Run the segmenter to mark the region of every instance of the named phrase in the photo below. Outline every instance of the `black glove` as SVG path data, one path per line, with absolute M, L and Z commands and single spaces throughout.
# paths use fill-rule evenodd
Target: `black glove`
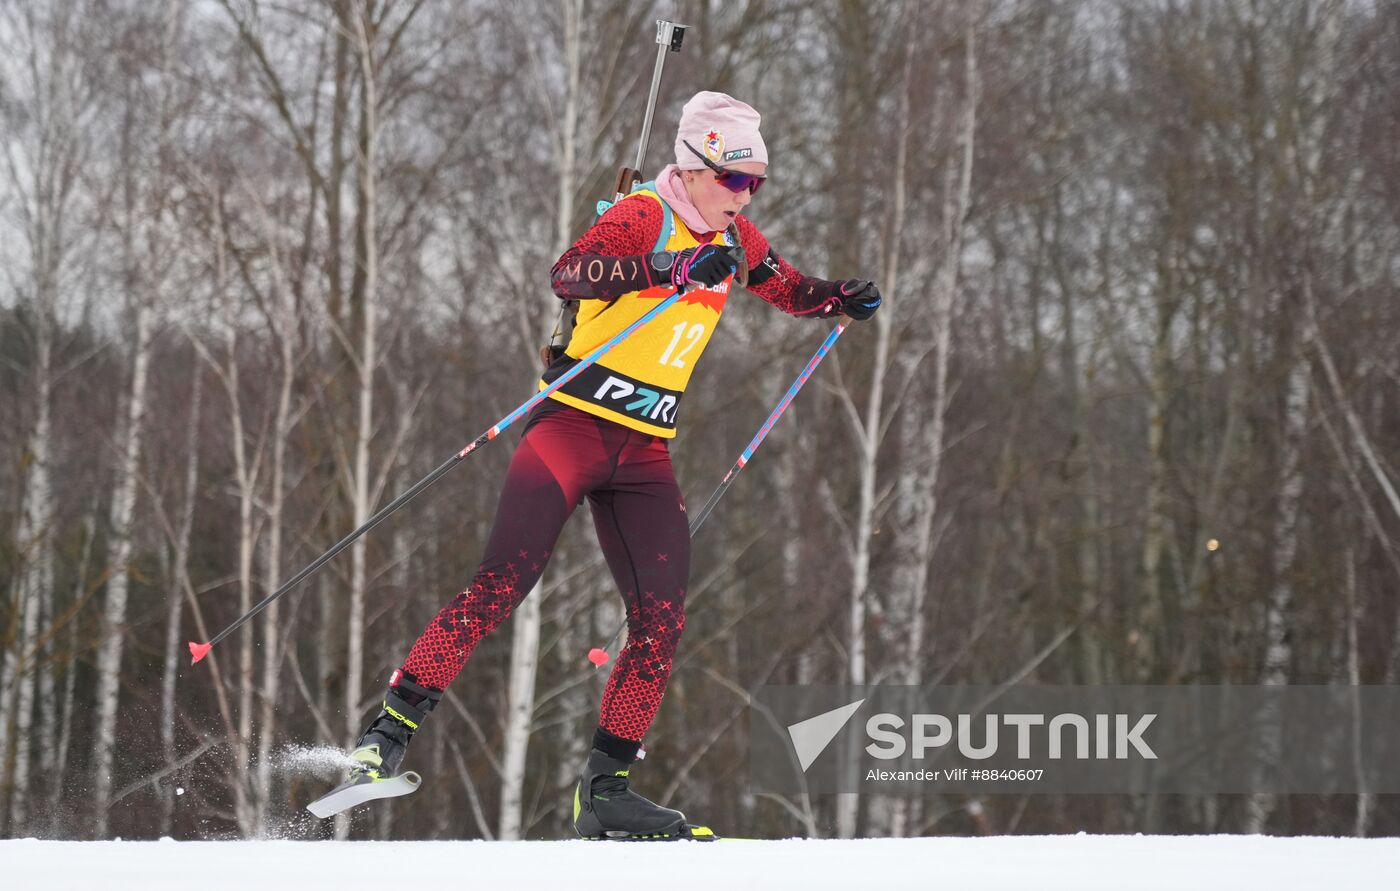
M 839 291 L 841 302 L 840 311 L 855 320 L 862 321 L 869 319 L 882 304 L 882 297 L 878 288 L 873 282 L 858 280 L 846 280 L 839 283 Z
M 733 254 L 733 248 L 726 245 L 704 244 L 673 253 L 674 262 L 670 270 L 671 285 L 678 289 L 693 285 L 712 287 L 719 284 L 737 272 L 739 263 Z M 654 260 L 660 255 L 653 255 Z

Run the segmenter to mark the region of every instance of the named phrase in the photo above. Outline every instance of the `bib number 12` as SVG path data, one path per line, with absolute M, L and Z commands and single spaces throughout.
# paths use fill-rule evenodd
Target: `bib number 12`
M 659 359 L 659 364 L 681 368 L 685 367 L 685 358 L 699 342 L 705 331 L 705 325 L 701 323 L 693 323 L 688 325 L 684 322 L 680 322 L 673 327 L 673 336 L 668 346 Z M 686 342 L 678 353 L 672 358 L 678 346 L 682 345 L 683 337 Z

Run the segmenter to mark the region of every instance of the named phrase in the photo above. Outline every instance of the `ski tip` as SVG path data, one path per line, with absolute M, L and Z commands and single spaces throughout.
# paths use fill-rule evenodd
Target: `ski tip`
M 596 666 L 600 667 L 609 661 L 609 655 L 604 649 L 595 647 L 590 650 L 588 654 L 589 661 Z
M 212 647 L 211 643 L 198 643 L 191 641 L 188 645 L 192 658 L 192 665 L 200 662 L 207 654 Z

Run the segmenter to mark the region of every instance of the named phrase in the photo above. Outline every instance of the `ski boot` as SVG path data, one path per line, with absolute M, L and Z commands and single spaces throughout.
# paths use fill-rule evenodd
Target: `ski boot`
M 409 742 L 421 723 L 441 699 L 441 692 L 421 686 L 397 671 L 391 681 L 380 712 L 357 742 L 349 757 L 354 763 L 345 782 L 306 807 L 310 812 L 323 819 L 370 800 L 405 795 L 417 790 L 422 778 L 413 771 L 398 773 Z
M 714 833 L 707 828 L 688 824 L 682 812 L 660 806 L 629 790 L 630 762 L 615 758 L 594 747 L 591 752 L 575 792 L 573 808 L 574 828 L 581 838 L 592 840 L 657 841 L 686 839 L 714 840 Z

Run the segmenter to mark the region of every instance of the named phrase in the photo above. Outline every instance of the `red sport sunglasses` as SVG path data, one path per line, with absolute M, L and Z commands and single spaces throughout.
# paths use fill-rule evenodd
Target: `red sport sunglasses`
M 710 169 L 716 173 L 716 179 L 719 184 L 735 194 L 747 189 L 751 195 L 756 193 L 768 177 L 761 175 L 748 174 L 725 168 L 713 162 L 683 139 L 683 144 Z

